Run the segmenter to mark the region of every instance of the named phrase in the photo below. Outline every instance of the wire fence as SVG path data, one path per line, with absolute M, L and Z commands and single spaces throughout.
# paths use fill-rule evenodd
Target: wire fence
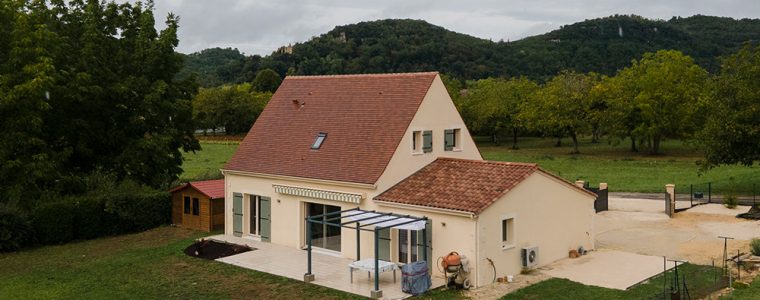
M 721 269 L 717 267 L 684 268 L 680 267 L 674 268 L 652 279 L 652 282 L 661 284 L 662 288 L 647 298 L 653 300 L 664 299 L 702 299 L 721 289 L 728 287 L 729 283 L 729 278 L 725 276 Z
M 760 184 L 743 182 L 737 182 L 730 180 L 713 181 L 688 184 L 676 186 L 676 201 L 689 201 L 692 206 L 707 203 L 722 203 L 727 197 L 732 196 L 736 198 L 739 204 L 744 205 L 753 205 L 760 204 Z

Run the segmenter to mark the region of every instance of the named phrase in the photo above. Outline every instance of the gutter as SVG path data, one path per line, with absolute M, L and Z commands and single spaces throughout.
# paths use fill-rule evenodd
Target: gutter
M 226 176 L 227 175 L 236 175 L 269 179 L 285 180 L 309 183 L 323 184 L 337 186 L 356 188 L 376 190 L 378 185 L 374 184 L 358 183 L 338 181 L 318 179 L 292 176 L 268 174 L 233 170 L 220 169 L 221 173 Z

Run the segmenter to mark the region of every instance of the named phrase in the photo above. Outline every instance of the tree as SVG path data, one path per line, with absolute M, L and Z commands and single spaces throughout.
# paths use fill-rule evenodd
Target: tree
M 482 132 L 486 132 L 491 136 L 493 141 L 497 142 L 497 136 L 505 131 L 509 132 L 512 136 L 512 149 L 518 149 L 517 142 L 517 137 L 520 130 L 524 127 L 518 118 L 521 108 L 525 106 L 525 102 L 538 90 L 538 85 L 532 81 L 524 77 L 520 77 L 507 80 L 490 78 L 477 81 L 472 87 L 468 96 L 470 101 L 474 117 L 473 123 L 474 129 Z
M 253 91 L 250 84 L 240 84 L 242 85 L 227 86 L 212 88 L 201 89 L 197 96 L 193 99 L 193 114 L 196 121 L 197 129 L 205 130 L 210 129 L 215 130 L 220 127 L 224 127 L 227 134 L 237 134 L 246 133 L 251 127 L 268 102 L 272 94 L 268 92 L 262 93 Z
M 660 142 L 667 137 L 680 138 L 689 136 L 695 131 L 694 112 L 700 98 L 703 94 L 708 75 L 706 71 L 694 63 L 691 58 L 675 50 L 661 50 L 655 53 L 647 53 L 640 61 L 634 61 L 632 65 L 622 70 L 614 77 L 605 82 L 610 92 L 610 112 L 614 120 L 610 125 L 614 127 L 618 136 L 627 136 L 634 140 L 638 139 L 643 140 L 651 155 L 660 153 Z M 631 150 L 635 150 L 634 143 Z
M 260 92 L 275 92 L 279 86 L 282 80 L 279 75 L 271 69 L 265 69 L 258 72 L 255 78 L 252 82 L 253 89 Z
M 193 82 L 174 80 L 182 65 L 182 57 L 174 51 L 177 45 L 178 18 L 171 14 L 167 16 L 164 30 L 156 32 L 152 3 L 123 3 L 92 1 L 4 1 L 0 8 L 0 124 L 4 137 L 0 145 L 0 201 L 21 201 L 26 208 L 34 206 L 34 201 L 44 195 L 55 192 L 65 177 L 77 177 L 96 171 L 115 174 L 119 179 L 130 178 L 154 187 L 166 186 L 181 173 L 182 151 L 199 150 L 199 145 L 193 134 L 191 98 L 198 88 Z
M 702 103 L 700 112 L 706 116 L 703 129 L 696 136 L 696 143 L 704 150 L 705 158 L 701 163 L 703 168 L 709 168 L 725 164 L 741 164 L 747 166 L 753 165 L 760 157 L 760 79 L 760 46 L 753 46 L 747 45 L 738 52 L 727 57 L 723 61 L 720 72 L 711 83 L 712 91 L 711 95 Z
M 565 133 L 570 136 L 573 142 L 573 154 L 580 153 L 578 146 L 578 135 L 585 132 L 590 128 L 589 113 L 592 102 L 589 95 L 591 89 L 599 81 L 599 76 L 593 73 L 585 74 L 565 71 L 559 74 L 553 78 L 535 93 L 531 101 L 524 102 L 521 108 L 520 118 L 533 128 L 548 133 Z

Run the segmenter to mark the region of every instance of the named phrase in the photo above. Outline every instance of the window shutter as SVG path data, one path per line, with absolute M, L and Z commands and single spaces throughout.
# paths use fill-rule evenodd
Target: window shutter
M 432 139 L 432 131 L 424 131 L 423 134 L 423 152 L 427 153 L 428 152 L 432 152 L 432 148 L 433 144 Z
M 454 130 L 452 129 L 448 129 L 444 131 L 444 150 L 447 151 L 452 151 L 454 147 Z

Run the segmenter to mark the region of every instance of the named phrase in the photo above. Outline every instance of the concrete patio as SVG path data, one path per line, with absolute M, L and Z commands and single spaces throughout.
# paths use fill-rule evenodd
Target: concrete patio
M 307 254 L 304 250 L 247 239 L 223 235 L 215 235 L 207 238 L 221 241 L 249 246 L 257 249 L 256 250 L 218 259 L 218 261 L 242 267 L 303 281 L 307 266 Z M 316 277 L 312 283 L 319 285 L 363 296 L 370 297 L 370 291 L 374 289 L 374 281 L 368 279 L 364 272 L 355 271 L 353 283 L 350 282 L 349 265 L 353 260 L 315 252 L 312 256 L 312 272 Z M 380 288 L 383 293 L 383 299 L 401 299 L 411 296 L 401 291 L 401 273 L 398 269 L 396 276 L 396 280 L 394 284 L 392 272 L 380 273 Z M 431 289 L 444 285 L 445 281 L 441 274 L 433 272 Z

